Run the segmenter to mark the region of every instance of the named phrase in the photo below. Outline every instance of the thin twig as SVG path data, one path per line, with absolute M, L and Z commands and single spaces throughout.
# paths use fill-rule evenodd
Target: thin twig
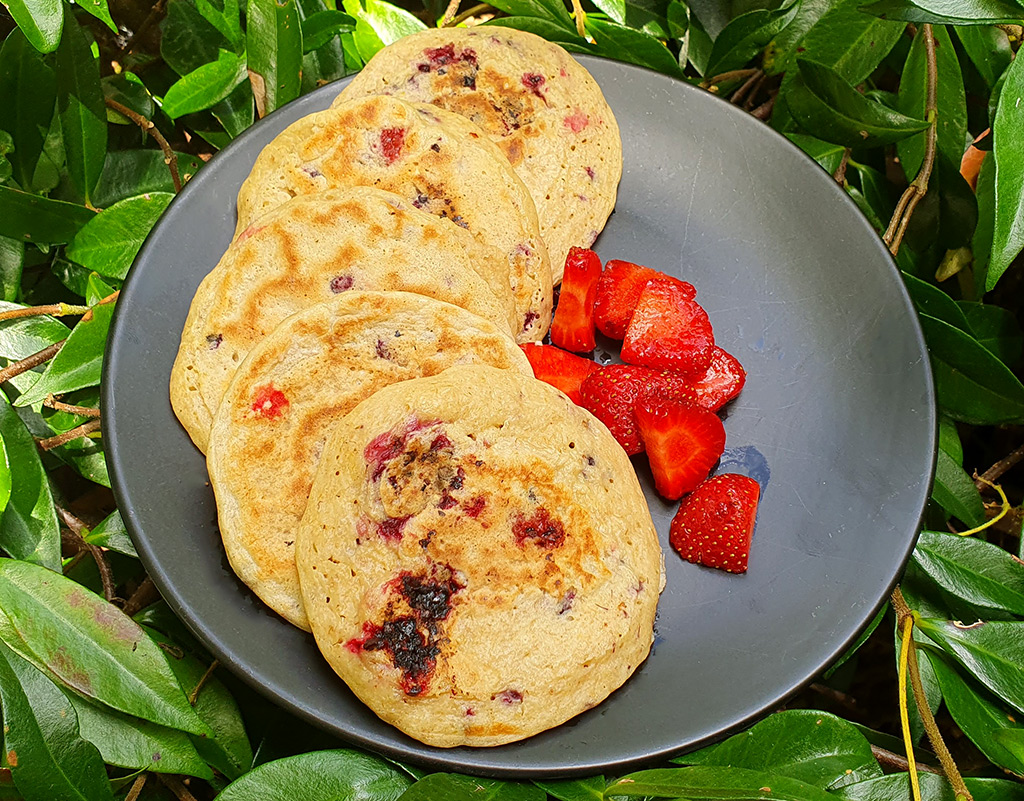
M 730 102 L 736 105 L 740 105 L 750 92 L 751 93 L 755 85 L 759 83 L 765 74 L 762 69 L 757 69 L 730 97 Z
M 89 309 L 79 322 L 83 322 L 83 323 L 91 321 L 93 318 L 94 307 L 97 306 L 105 305 L 116 301 L 120 293 L 119 289 L 96 303 L 93 308 Z
M 152 121 L 120 103 L 110 98 L 106 98 L 105 102 L 108 107 L 128 118 L 156 140 L 162 150 L 165 162 L 170 170 L 175 192 L 181 192 L 182 184 L 178 170 L 177 157 L 173 150 Z
M 929 124 L 926 134 L 926 143 L 924 159 L 918 174 L 905 191 L 898 204 L 883 238 L 892 255 L 896 256 L 914 211 L 927 192 L 930 176 L 933 169 L 936 156 L 937 118 L 937 68 L 936 49 L 931 23 L 922 24 L 920 35 L 924 36 L 927 74 L 926 119 Z
M 703 81 L 700 85 L 701 88 L 708 89 L 714 92 L 715 90 L 711 87 L 715 87 L 719 84 L 735 80 L 744 80 L 760 70 L 753 68 L 743 69 L 734 70 L 719 74 Z
M 125 801 L 137 801 L 146 783 L 148 774 L 142 772 L 136 779 L 124 800 Z
M 75 548 L 78 553 L 88 552 L 96 564 L 101 581 L 105 599 L 109 602 L 113 602 L 116 597 L 116 584 L 114 580 L 113 572 L 107 560 L 103 549 L 84 540 L 82 533 L 87 528 L 85 522 L 58 504 L 55 509 L 58 516 L 67 528 L 67 535 L 62 537 L 62 544 Z
M 30 370 L 54 357 L 67 340 L 61 340 L 33 354 L 0 370 L 0 384 L 9 381 L 19 375 Z
M 840 163 L 833 175 L 833 179 L 842 187 L 845 187 L 846 179 L 846 173 L 852 150 L 850 147 L 846 147 L 843 152 Z
M 60 411 L 81 416 L 85 416 L 95 418 L 99 418 L 101 413 L 98 409 L 63 403 L 55 398 L 53 394 L 49 394 L 43 401 L 44 406 Z
M 89 306 L 74 306 L 62 303 L 48 305 L 10 309 L 0 313 L 0 322 L 12 319 L 43 315 L 62 316 L 83 315 L 89 311 Z
M 771 95 L 768 100 L 750 112 L 752 116 L 762 121 L 766 121 L 771 117 L 778 94 L 777 92 Z
M 157 778 L 177 797 L 179 801 L 198 801 L 181 782 L 176 777 L 165 774 L 157 773 Z
M 986 483 L 994 483 L 1005 473 L 1021 461 L 1024 457 L 1024 444 L 1014 451 L 994 464 L 982 474 L 978 478 L 975 483 L 978 490 L 983 491 L 986 487 Z
M 152 579 L 147 575 L 127 600 L 122 609 L 129 617 L 133 617 L 140 611 L 160 598 Z
M 487 3 L 480 3 L 462 12 L 449 21 L 444 27 L 455 27 L 469 19 L 494 10 L 492 6 Z
M 219 665 L 219 661 L 214 659 L 189 695 L 189 704 L 194 707 L 203 688 L 215 670 Z
M 65 444 L 79 438 L 84 437 L 99 429 L 101 425 L 99 418 L 93 418 L 83 424 L 61 434 L 36 441 L 38 446 L 42 451 L 47 451 Z
M 815 682 L 810 685 L 809 689 L 829 699 L 850 712 L 858 712 L 859 708 L 856 700 L 847 694 L 821 683 Z
M 455 16 L 459 6 L 461 4 L 461 0 L 450 0 L 442 18 L 442 22 L 441 27 L 448 27 L 452 20 Z
M 767 74 L 762 72 L 762 74 L 758 79 L 748 96 L 746 100 L 743 104 L 743 109 L 749 112 L 755 107 L 756 100 L 764 85 L 768 82 L 769 78 Z
M 150 12 L 136 31 L 129 37 L 125 40 L 124 44 L 120 49 L 121 53 L 126 52 L 137 38 L 145 33 L 151 25 L 155 22 L 157 17 L 164 12 L 166 5 L 166 0 L 159 0 L 154 5 Z
M 907 772 L 909 769 L 909 762 L 904 756 L 875 745 L 871 745 L 872 754 L 883 768 L 888 768 L 895 772 Z M 921 772 L 925 772 L 942 775 L 942 770 L 933 766 L 917 762 L 917 769 Z

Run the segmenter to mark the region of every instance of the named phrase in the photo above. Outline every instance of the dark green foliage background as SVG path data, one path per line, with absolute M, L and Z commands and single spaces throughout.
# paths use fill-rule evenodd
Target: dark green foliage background
M 221 670 L 152 591 L 109 494 L 101 429 L 42 449 L 37 443 L 88 423 L 90 416 L 53 407 L 52 396 L 77 407 L 97 408 L 103 348 L 119 288 L 142 242 L 177 190 L 167 158 L 172 148 L 181 182 L 258 118 L 304 93 L 357 70 L 381 47 L 441 19 L 440 0 L 411 0 L 405 8 L 374 0 L 162 0 L 154 5 L 121 0 L 4 0 L 0 38 L 0 312 L 41 304 L 71 304 L 44 314 L 0 321 L 0 368 L 62 343 L 57 353 L 31 370 L 4 372 L 0 409 L 0 700 L 5 744 L 0 759 L 0 799 L 103 801 L 111 799 L 498 800 L 650 798 L 886 801 L 909 798 L 908 775 L 900 771 L 892 613 L 879 615 L 853 651 L 787 708 L 723 742 L 631 776 L 512 783 L 421 771 L 352 749 L 286 716 Z M 535 32 L 570 49 L 638 64 L 717 91 L 783 133 L 841 182 L 881 235 L 903 191 L 928 161 L 927 132 L 934 121 L 936 134 L 928 191 L 913 214 L 897 258 L 929 344 L 941 414 L 940 451 L 926 526 L 901 586 L 918 619 L 916 634 L 926 695 L 978 801 L 1024 800 L 1024 551 L 1021 541 L 1023 483 L 1010 471 L 1023 436 L 1021 254 L 1024 243 L 1024 60 L 1017 58 L 1024 6 L 1017 0 L 587 0 L 584 38 L 563 0 L 497 0 L 473 11 L 495 23 Z M 992 492 L 970 476 L 991 466 L 1002 476 L 1013 508 L 998 523 L 967 539 L 951 533 L 982 525 L 1000 509 Z M 973 139 L 986 154 L 975 191 L 960 173 L 961 158 Z M 953 791 L 940 774 L 923 772 L 923 797 L 953 801 Z M 934 86 L 930 87 L 925 25 L 936 43 Z M 169 142 L 167 154 L 144 131 L 153 125 Z M 911 701 L 911 729 L 919 741 L 924 727 Z M 924 740 L 918 762 L 937 765 Z

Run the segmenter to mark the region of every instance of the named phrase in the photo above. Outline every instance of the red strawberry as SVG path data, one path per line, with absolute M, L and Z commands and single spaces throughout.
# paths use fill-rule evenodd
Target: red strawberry
M 699 486 L 681 505 L 670 526 L 670 544 L 681 556 L 689 561 L 735 573 L 743 573 L 747 571 L 749 548 L 755 523 L 760 491 L 758 483 L 749 477 L 736 474 L 723 474 L 709 479 Z
M 607 336 L 621 340 L 624 336 L 641 294 L 648 281 L 658 278 L 674 281 L 692 300 L 697 294 L 692 284 L 672 278 L 650 268 L 620 260 L 609 260 L 598 282 L 595 310 L 595 322 L 598 329 Z
M 527 343 L 520 346 L 530 362 L 536 378 L 552 385 L 564 392 L 576 405 L 581 405 L 580 386 L 584 379 L 600 367 L 596 363 L 550 345 L 542 345 L 534 343 Z
M 634 408 L 637 423 L 642 440 L 647 452 L 658 493 L 669 499 L 677 499 L 699 485 L 722 455 L 725 444 L 725 431 L 722 422 L 714 413 L 664 397 L 653 388 L 642 393 Z
M 627 365 L 607 365 L 600 368 L 585 379 L 581 388 L 582 406 L 590 411 L 607 426 L 611 433 L 628 454 L 633 455 L 643 452 L 644 447 L 637 429 L 633 408 L 636 400 L 645 386 L 658 374 L 646 368 Z
M 551 340 L 555 345 L 577 352 L 589 352 L 595 348 L 594 309 L 598 281 L 601 275 L 601 263 L 599 257 L 591 250 L 572 246 L 566 258 L 558 303 L 550 330 Z
M 701 377 L 692 379 L 690 383 L 696 394 L 696 404 L 715 412 L 737 396 L 744 386 L 746 373 L 737 359 L 718 346 L 714 346 L 712 350 L 711 361 L 706 373 Z
M 649 282 L 643 291 L 627 330 L 620 357 L 626 362 L 661 369 L 674 370 L 689 376 L 705 374 L 710 364 L 714 340 L 711 324 L 706 312 L 679 287 L 677 281 L 656 279 Z

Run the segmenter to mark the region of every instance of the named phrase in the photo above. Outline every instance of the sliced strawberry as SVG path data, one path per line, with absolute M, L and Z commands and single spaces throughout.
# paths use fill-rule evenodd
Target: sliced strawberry
M 633 407 L 643 388 L 658 375 L 656 371 L 641 367 L 626 365 L 609 365 L 601 367 L 585 379 L 581 387 L 582 405 L 603 422 L 626 452 L 631 455 L 641 453 L 644 449 L 637 427 Z
M 594 323 L 594 310 L 598 281 L 601 275 L 601 262 L 596 253 L 588 249 L 572 246 L 566 258 L 558 303 L 550 330 L 551 340 L 555 345 L 576 352 L 590 352 L 596 345 Z
M 657 491 L 666 498 L 677 499 L 699 485 L 722 455 L 725 444 L 725 431 L 722 422 L 714 413 L 664 397 L 655 391 L 646 391 L 641 394 L 634 408 L 638 428 L 649 459 Z
M 716 411 L 733 399 L 739 394 L 745 384 L 746 372 L 736 358 L 718 346 L 713 346 L 710 365 L 703 376 L 691 380 L 691 385 L 696 394 L 696 404 L 711 411 Z
M 551 345 L 542 345 L 534 343 L 527 343 L 520 346 L 530 362 L 536 378 L 552 385 L 564 392 L 576 405 L 581 405 L 580 386 L 584 379 L 600 366 L 588 359 L 583 358 Z
M 699 486 L 681 505 L 670 526 L 670 544 L 686 560 L 734 573 L 743 573 L 747 571 L 749 548 L 755 523 L 760 491 L 759 483 L 749 477 L 736 474 L 723 474 L 709 479 Z
M 627 330 L 621 353 L 622 359 L 628 363 L 668 370 L 673 370 L 689 376 L 700 375 L 706 372 L 710 364 L 714 342 L 712 327 L 707 314 L 674 280 L 654 279 L 649 282 L 643 291 Z
M 691 284 L 665 275 L 651 268 L 620 260 L 609 260 L 599 280 L 595 308 L 595 321 L 597 329 L 607 336 L 622 341 L 641 294 L 648 281 L 658 278 L 673 281 L 692 299 L 696 296 L 696 291 Z

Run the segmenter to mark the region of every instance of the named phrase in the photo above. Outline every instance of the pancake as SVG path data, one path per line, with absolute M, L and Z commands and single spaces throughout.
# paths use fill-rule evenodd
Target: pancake
M 551 270 L 532 198 L 496 145 L 464 117 L 424 104 L 410 104 L 392 97 L 361 98 L 308 116 L 289 126 L 263 150 L 238 195 L 238 235 L 259 215 L 297 195 L 310 194 L 330 188 L 369 185 L 398 193 L 417 208 L 447 218 L 471 232 L 477 239 L 506 253 L 508 263 L 501 275 L 510 282 L 519 318 L 516 333 L 517 341 L 539 341 L 549 328 L 552 307 Z
M 458 305 L 490 320 L 510 336 L 517 317 L 507 279 L 498 276 L 506 267 L 505 254 L 481 244 L 456 225 L 414 208 L 395 194 L 364 187 L 296 198 L 269 212 L 230 246 L 215 269 L 202 282 L 192 303 L 171 377 L 172 407 L 197 446 L 205 452 L 211 421 L 231 377 L 250 349 L 287 317 L 346 290 L 400 290 L 414 292 Z
M 602 423 L 553 387 L 518 373 L 477 366 L 458 366 L 437 375 L 384 388 L 351 411 L 330 433 L 299 531 L 297 558 L 303 601 L 319 647 L 336 672 L 374 712 L 412 737 L 434 746 L 490 746 L 518 740 L 561 723 L 595 705 L 623 683 L 649 653 L 657 598 L 664 583 L 662 554 L 647 506 L 629 459 Z
M 432 29 L 409 35 L 378 52 L 342 91 L 335 104 L 367 95 L 390 95 L 413 101 L 430 103 L 465 116 L 481 127 L 500 147 L 534 198 L 556 285 L 561 279 L 566 254 L 571 246 L 590 247 L 613 209 L 622 169 L 622 148 L 619 130 L 613 114 L 595 80 L 563 48 L 536 35 L 506 27 L 488 27 Z
M 254 348 L 237 372 L 216 415 L 210 437 L 208 468 L 217 503 L 221 536 L 232 568 L 268 605 L 296 626 L 309 630 L 300 596 L 293 546 L 328 428 L 364 399 L 388 384 L 437 373 L 456 364 L 486 364 L 532 375 L 527 358 L 509 336 L 484 319 L 455 306 L 408 292 L 349 292 L 288 318 Z

